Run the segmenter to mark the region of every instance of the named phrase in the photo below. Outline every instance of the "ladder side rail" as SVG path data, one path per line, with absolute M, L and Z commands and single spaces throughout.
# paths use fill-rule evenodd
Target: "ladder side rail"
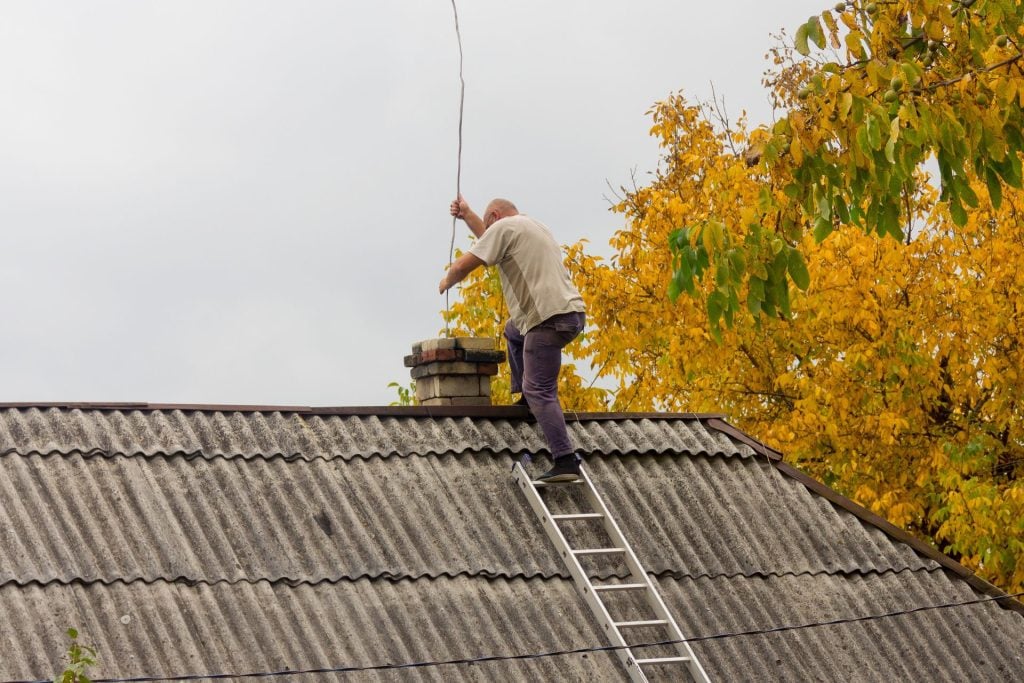
M 595 509 L 604 515 L 602 521 L 608 534 L 617 546 L 624 548 L 627 565 L 636 575 L 635 580 L 645 582 L 648 587 L 645 596 L 650 606 L 659 618 L 665 620 L 674 640 L 682 641 L 675 644 L 676 650 L 683 656 L 688 658 L 687 666 L 696 683 L 710 683 L 710 680 L 671 613 L 665 604 L 657 588 L 644 568 L 596 489 L 585 468 L 581 466 L 580 473 L 586 484 L 587 495 Z
M 592 612 L 601 622 L 613 645 L 619 647 L 614 651 L 626 669 L 633 683 L 648 683 L 647 677 L 636 663 L 636 658 L 616 626 L 606 607 L 593 589 L 593 585 L 576 556 L 571 551 L 569 544 L 551 517 L 551 513 L 520 462 L 514 467 L 514 480 L 524 492 L 530 505 L 541 520 L 545 531 L 559 553 Z

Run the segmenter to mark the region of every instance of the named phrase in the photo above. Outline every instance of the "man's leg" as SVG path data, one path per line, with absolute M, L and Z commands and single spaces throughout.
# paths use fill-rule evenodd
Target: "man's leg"
M 570 455 L 575 458 L 573 445 L 568 436 L 563 412 L 559 403 L 557 391 L 557 381 L 560 368 L 562 349 L 578 335 L 583 326 L 583 314 L 566 314 L 553 317 L 527 333 L 524 346 L 523 391 L 532 412 L 542 429 L 553 459 L 563 458 Z
M 507 341 L 509 366 L 511 375 L 510 388 L 511 393 L 521 393 L 524 368 L 524 337 L 521 333 L 514 325 L 510 319 L 506 324 L 504 334 Z

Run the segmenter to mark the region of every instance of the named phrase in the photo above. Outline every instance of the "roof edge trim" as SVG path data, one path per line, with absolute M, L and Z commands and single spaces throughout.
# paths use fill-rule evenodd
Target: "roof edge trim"
M 724 417 L 714 416 L 708 416 L 706 419 L 706 426 L 716 430 L 725 434 L 731 438 L 747 445 L 754 449 L 756 453 L 764 456 L 773 461 L 779 461 L 783 460 L 783 453 L 769 446 L 725 421 Z

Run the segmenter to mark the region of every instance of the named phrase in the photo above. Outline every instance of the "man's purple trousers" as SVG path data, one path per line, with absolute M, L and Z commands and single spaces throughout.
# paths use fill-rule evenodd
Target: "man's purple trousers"
M 558 400 L 557 381 L 560 369 L 562 349 L 580 334 L 585 324 L 585 314 L 577 312 L 554 315 L 531 329 L 524 335 L 509 321 L 504 328 L 508 346 L 512 393 L 522 393 L 544 434 L 553 458 L 571 454 L 574 448 L 568 436 L 563 412 Z

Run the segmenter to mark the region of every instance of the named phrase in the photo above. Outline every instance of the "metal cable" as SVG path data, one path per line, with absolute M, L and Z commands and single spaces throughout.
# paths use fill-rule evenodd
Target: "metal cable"
M 462 138 L 465 84 L 463 73 L 463 50 L 457 9 L 455 0 L 451 0 L 454 17 L 455 30 L 459 49 L 459 73 L 460 87 L 458 133 L 458 144 L 456 190 L 456 201 L 461 196 L 461 170 Z M 457 217 L 453 215 L 452 220 L 451 237 L 449 253 L 449 263 L 448 267 L 450 270 L 454 257 L 454 247 L 456 232 Z M 450 308 L 449 293 L 450 289 L 446 289 L 445 294 L 446 304 L 445 327 L 447 337 L 451 337 L 450 324 Z
M 257 672 L 192 674 L 173 676 L 143 676 L 119 678 L 93 678 L 91 683 L 160 683 L 168 681 L 191 681 L 205 679 L 238 679 L 263 678 L 309 674 L 345 673 L 422 668 L 490 662 L 531 660 L 578 654 L 609 652 L 630 648 L 635 649 L 736 638 L 879 620 L 929 611 L 962 607 L 1022 597 L 1024 592 L 991 597 L 915 607 L 880 614 L 841 618 L 831 620 L 691 637 L 680 640 L 669 640 L 636 644 L 627 646 L 598 646 L 509 655 L 493 655 L 454 659 L 360 666 L 344 666 Z M 2 680 L 0 683 L 50 683 L 50 679 Z

